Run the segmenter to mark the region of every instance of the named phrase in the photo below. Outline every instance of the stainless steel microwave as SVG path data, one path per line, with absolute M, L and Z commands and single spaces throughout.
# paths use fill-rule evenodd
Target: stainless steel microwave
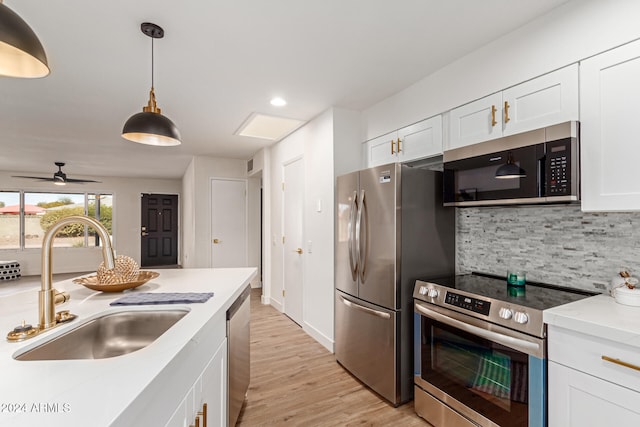
M 443 200 L 445 206 L 473 206 L 519 204 L 564 203 L 580 201 L 579 164 L 579 122 L 572 121 L 552 126 L 446 151 L 443 154 L 444 175 L 443 180 Z

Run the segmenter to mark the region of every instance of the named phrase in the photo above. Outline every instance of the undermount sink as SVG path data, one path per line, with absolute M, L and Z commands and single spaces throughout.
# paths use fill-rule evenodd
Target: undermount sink
M 170 310 L 124 311 L 107 314 L 88 321 L 71 330 L 19 355 L 13 357 L 17 360 L 62 360 L 85 359 L 105 359 L 130 353 L 148 346 L 187 314 L 189 310 Z

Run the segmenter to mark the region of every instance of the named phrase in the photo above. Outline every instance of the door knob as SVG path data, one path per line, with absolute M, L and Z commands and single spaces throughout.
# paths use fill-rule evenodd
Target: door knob
M 298 248 L 293 252 L 298 252 L 296 253 L 301 254 L 303 253 L 303 249 L 302 248 Z
M 148 236 L 149 234 L 148 232 L 142 231 L 141 234 L 143 237 Z
M 213 239 L 213 243 L 215 244 L 219 244 L 223 242 L 222 241 L 218 239 Z

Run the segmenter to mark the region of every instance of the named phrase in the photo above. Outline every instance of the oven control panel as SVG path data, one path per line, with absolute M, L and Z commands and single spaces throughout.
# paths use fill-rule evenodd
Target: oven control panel
M 489 315 L 490 310 L 491 302 L 480 299 L 458 294 L 451 292 L 446 292 L 445 303 L 461 308 L 478 313 L 485 315 Z

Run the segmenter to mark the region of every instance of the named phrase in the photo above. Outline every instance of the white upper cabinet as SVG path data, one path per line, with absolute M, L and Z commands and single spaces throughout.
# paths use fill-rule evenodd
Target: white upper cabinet
M 496 138 L 502 136 L 502 130 L 501 111 L 502 93 L 497 93 L 464 105 L 451 111 L 449 117 L 449 123 L 450 127 L 448 149 L 453 149 Z
M 446 149 L 453 149 L 500 137 L 514 134 L 572 120 L 579 120 L 579 94 L 578 64 L 566 67 L 454 109 L 450 112 L 449 121 L 450 130 L 449 139 Z
M 364 146 L 366 152 L 367 166 L 371 167 L 394 162 L 405 162 L 438 155 L 442 155 L 442 116 L 438 115 L 373 139 L 366 142 Z
M 640 161 L 640 146 L 637 126 L 640 117 L 638 104 L 640 100 L 640 42 L 634 42 L 593 57 L 582 62 L 580 72 L 581 144 L 581 170 L 582 210 L 587 211 L 621 211 L 640 210 L 640 179 L 638 179 L 637 166 Z
M 365 153 L 365 157 L 367 160 L 367 166 L 370 167 L 390 163 L 397 161 L 396 145 L 397 131 L 395 131 L 390 133 L 380 136 L 368 141 L 364 145 Z

